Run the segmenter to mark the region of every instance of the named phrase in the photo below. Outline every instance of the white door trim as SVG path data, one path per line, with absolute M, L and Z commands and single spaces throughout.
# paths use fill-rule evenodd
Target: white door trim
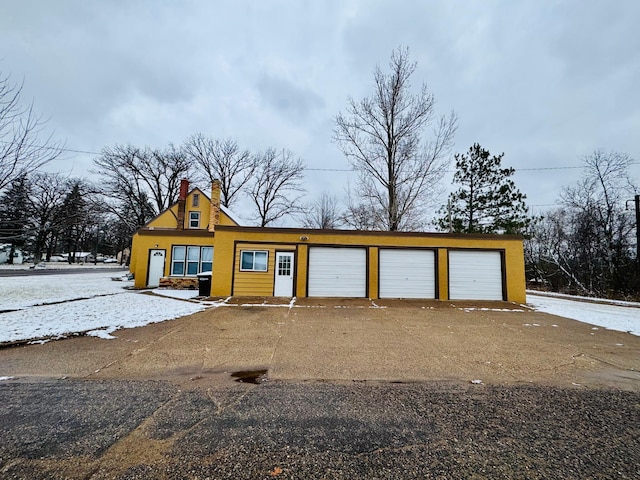
M 295 254 L 291 251 L 278 251 L 275 253 L 274 284 L 274 297 L 293 297 L 293 294 L 295 263 Z
M 159 286 L 159 281 L 164 275 L 166 251 L 163 249 L 150 249 L 149 252 L 148 264 L 147 279 L 147 287 L 155 287 Z

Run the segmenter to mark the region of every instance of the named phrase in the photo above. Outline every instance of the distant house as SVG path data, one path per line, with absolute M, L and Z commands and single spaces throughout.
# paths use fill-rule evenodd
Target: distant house
M 11 254 L 11 244 L 0 244 L 0 264 L 9 263 L 9 259 Z M 22 264 L 24 261 L 24 255 L 22 250 L 15 248 L 13 255 L 13 264 Z
M 69 257 L 72 256 L 72 263 L 94 263 L 94 256 L 92 252 L 75 252 L 71 253 L 62 253 L 57 256 L 62 258 L 64 262 L 69 262 Z
M 198 272 L 212 271 L 211 296 L 345 297 L 458 300 L 503 300 L 520 303 L 526 302 L 523 245 L 522 236 L 452 234 L 417 232 L 389 232 L 250 227 L 240 226 L 220 204 L 219 187 L 214 184 L 210 200 L 198 189 L 182 194 L 178 202 L 139 230 L 133 238 L 131 270 L 135 275 L 135 286 L 142 287 L 170 284 L 196 286 Z

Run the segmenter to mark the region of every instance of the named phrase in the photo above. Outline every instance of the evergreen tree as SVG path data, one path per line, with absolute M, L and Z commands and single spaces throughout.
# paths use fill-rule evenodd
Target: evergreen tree
M 29 183 L 26 175 L 22 175 L 11 182 L 9 187 L 0 198 L 0 243 L 10 243 L 10 249 L 8 259 L 8 264 L 13 264 L 15 249 L 24 246 L 28 232 L 26 227 L 29 216 Z
M 501 168 L 501 161 L 504 154 L 491 156 L 489 152 L 476 143 L 469 150 L 467 154 L 455 154 L 456 172 L 454 176 L 454 184 L 460 185 L 458 189 L 450 194 L 448 205 L 443 206 L 438 212 L 443 216 L 437 220 L 440 229 L 466 233 L 501 233 L 508 234 L 523 233 L 531 221 L 527 214 L 528 210 L 524 201 L 526 196 L 517 189 L 511 177 L 514 172 L 514 168 Z
M 88 226 L 88 203 L 84 197 L 85 193 L 81 181 L 74 181 L 71 185 L 71 191 L 66 195 L 61 208 L 61 235 L 64 246 L 68 254 L 68 262 L 72 264 L 75 260 L 75 253 L 79 251 L 80 241 Z

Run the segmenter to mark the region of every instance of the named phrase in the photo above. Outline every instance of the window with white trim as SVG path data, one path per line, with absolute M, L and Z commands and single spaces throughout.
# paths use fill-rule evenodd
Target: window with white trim
M 213 253 L 213 246 L 173 246 L 171 262 L 171 276 L 194 276 L 202 272 L 208 272 L 212 271 Z
M 240 267 L 240 271 L 247 271 L 266 272 L 268 263 L 268 251 L 264 251 L 260 250 L 256 251 L 250 250 L 241 250 Z
M 195 211 L 193 212 L 189 212 L 189 228 L 199 228 L 200 226 L 200 213 L 199 211 Z
M 194 207 L 198 207 L 199 205 L 199 201 L 200 195 L 196 193 L 194 193 L 192 197 L 192 206 Z

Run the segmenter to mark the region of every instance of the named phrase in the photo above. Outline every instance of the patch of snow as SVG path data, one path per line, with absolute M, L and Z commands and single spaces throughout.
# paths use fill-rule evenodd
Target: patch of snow
M 528 303 L 538 311 L 576 320 L 608 329 L 626 332 L 636 335 L 640 335 L 640 304 L 634 304 L 630 302 L 623 302 L 630 305 L 606 304 L 570 300 L 565 297 L 561 298 L 528 293 Z
M 502 312 L 524 312 L 527 310 L 519 309 L 508 309 L 498 308 L 478 307 L 460 307 L 459 309 L 463 310 L 467 312 L 476 311 L 481 311 Z
M 541 296 L 549 297 L 562 298 L 570 300 L 580 300 L 605 303 L 606 304 L 623 306 L 636 307 L 640 308 L 640 302 L 633 302 L 618 300 L 613 300 L 609 299 L 592 297 L 580 296 L 565 294 L 554 292 L 548 292 L 533 290 L 526 290 L 527 297 L 531 295 L 536 297 Z
M 189 299 L 193 299 L 199 296 L 198 290 L 170 289 L 156 289 L 152 290 L 153 294 L 173 298 L 183 299 L 187 300 Z
M 112 338 L 111 333 L 118 329 L 136 327 L 172 319 L 202 311 L 207 307 L 198 303 L 145 294 L 122 288 L 123 282 L 111 282 L 112 272 L 4 277 L 0 283 L 0 297 L 5 305 L 22 309 L 0 313 L 0 342 L 13 342 L 34 339 L 31 343 L 44 343 L 51 339 L 82 332 L 101 338 Z
M 92 336 L 104 339 L 109 340 L 118 338 L 110 334 L 116 330 L 116 327 L 108 327 L 110 328 L 93 330 L 86 332 L 87 337 L 88 336 Z
M 10 376 L 0 376 L 0 381 L 6 381 L 14 379 L 16 377 Z
M 103 271 L 95 273 L 81 273 L 53 275 L 33 275 L 10 277 L 3 277 L 0 282 L 0 295 L 3 310 L 20 309 L 32 306 L 92 297 L 100 295 L 120 294 L 126 292 L 125 287 L 134 283 L 132 282 L 111 282 L 112 272 Z

